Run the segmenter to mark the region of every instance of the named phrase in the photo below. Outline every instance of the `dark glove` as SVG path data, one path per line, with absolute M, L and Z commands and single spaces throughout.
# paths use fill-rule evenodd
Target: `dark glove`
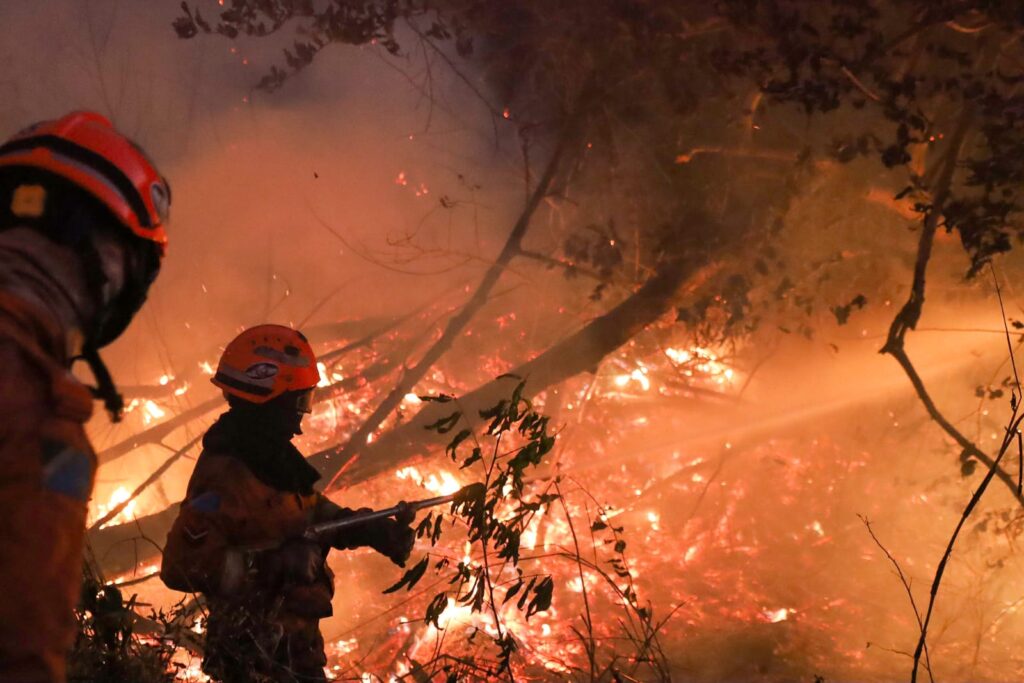
M 368 545 L 378 552 L 389 558 L 392 562 L 400 567 L 404 567 L 406 561 L 409 557 L 414 546 L 416 537 L 415 532 L 411 525 L 415 518 L 415 512 L 403 501 L 397 505 L 403 509 L 392 519 L 383 519 L 368 525 L 370 534 Z
M 257 562 L 259 582 L 274 588 L 285 583 L 293 583 L 303 585 L 312 583 L 322 574 L 325 558 L 325 551 L 318 543 L 302 538 L 287 539 L 279 548 L 262 552 Z
M 394 518 L 381 519 L 340 529 L 323 539 L 329 546 L 339 549 L 351 549 L 368 546 L 386 556 L 399 566 L 403 566 L 410 554 L 415 541 L 415 531 L 410 526 L 415 518 L 415 512 L 404 502 L 399 502 L 399 507 L 403 508 Z M 319 514 L 319 519 L 324 520 L 344 519 L 356 515 L 372 512 L 371 508 L 362 508 L 355 510 L 340 507 L 326 500 Z

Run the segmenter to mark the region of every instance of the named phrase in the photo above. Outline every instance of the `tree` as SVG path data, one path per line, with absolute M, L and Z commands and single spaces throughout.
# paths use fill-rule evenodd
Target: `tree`
M 271 94 L 315 65 L 318 53 L 338 45 L 376 44 L 393 55 L 421 50 L 436 57 L 487 104 L 493 118 L 517 126 L 529 202 L 500 256 L 450 323 L 441 343 L 425 351 L 413 372 L 397 380 L 388 400 L 347 440 L 318 460 L 332 476 L 342 468 L 350 484 L 426 449 L 423 425 L 442 417 L 431 403 L 404 426 L 393 415 L 401 399 L 430 368 L 459 350 L 457 338 L 486 309 L 482 304 L 510 264 L 530 263 L 588 283 L 579 296 L 599 308 L 594 321 L 530 357 L 512 357 L 534 393 L 594 368 L 625 343 L 645 338 L 657 324 L 697 343 L 741 350 L 792 332 L 812 337 L 822 325 L 846 324 L 868 306 L 906 296 L 904 259 L 913 263 L 907 302 L 896 315 L 883 349 L 900 363 L 934 419 L 960 445 L 962 464 L 995 461 L 941 415 L 904 348 L 904 338 L 920 321 L 935 239 L 944 232 L 958 237 L 966 258 L 965 274 L 973 279 L 1021 237 L 1019 186 L 1022 173 L 1020 14 L 1014 3 L 906 0 L 728 0 L 720 3 L 542 0 L 507 2 L 452 0 L 431 4 L 402 0 L 331 2 L 229 0 L 222 10 L 186 3 L 174 29 L 185 39 L 208 33 L 231 39 L 244 35 L 274 40 L 291 32 L 296 40 L 256 85 Z M 798 222 L 816 204 L 814 218 L 858 216 L 864 232 Z M 462 395 L 470 410 L 487 406 L 501 382 Z M 375 462 L 368 454 L 397 453 L 396 458 Z M 1008 472 L 996 470 L 1004 484 L 1016 486 Z M 545 232 L 535 225 L 551 215 Z

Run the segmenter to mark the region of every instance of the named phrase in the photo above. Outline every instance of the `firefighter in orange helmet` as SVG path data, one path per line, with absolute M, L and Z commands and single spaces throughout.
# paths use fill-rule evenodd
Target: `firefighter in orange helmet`
M 92 413 L 93 396 L 101 397 L 115 417 L 120 411 L 120 398 L 96 351 L 119 336 L 141 306 L 160 266 L 167 242 L 165 228 L 170 200 L 169 186 L 139 147 L 117 132 L 106 118 L 90 112 L 75 112 L 57 119 L 32 125 L 0 145 L 0 508 L 0 682 L 53 683 L 65 680 L 65 657 L 74 637 L 73 608 L 80 592 L 86 505 L 92 491 L 96 459 L 82 426 Z M 72 376 L 69 369 L 76 358 L 88 361 L 98 386 L 91 391 Z
M 325 652 L 318 621 L 332 614 L 333 576 L 325 561 L 330 548 L 347 549 L 368 545 L 402 567 L 413 546 L 412 516 L 382 520 L 338 531 L 322 545 L 301 539 L 308 525 L 340 518 L 359 512 L 337 506 L 312 488 L 320 475 L 291 443 L 311 405 L 319 374 L 315 355 L 302 333 L 280 325 L 261 325 L 244 331 L 227 346 L 212 380 L 226 395 L 230 407 L 208 431 L 178 516 L 167 538 L 160 578 L 172 589 L 205 594 L 209 610 L 203 670 L 216 679 L 230 683 L 255 681 L 290 682 L 324 681 Z

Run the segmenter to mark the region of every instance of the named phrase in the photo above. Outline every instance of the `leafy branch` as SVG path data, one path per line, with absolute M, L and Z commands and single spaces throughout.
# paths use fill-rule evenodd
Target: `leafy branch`
M 552 606 L 554 582 L 550 574 L 525 575 L 520 567 L 522 536 L 534 518 L 561 496 L 547 488 L 536 494 L 528 491 L 529 474 L 539 467 L 555 445 L 555 436 L 548 432 L 550 418 L 539 413 L 523 395 L 526 381 L 521 378 L 509 397 L 478 413 L 486 426 L 467 427 L 454 434 L 445 450 L 448 457 L 462 469 L 480 474 L 481 480 L 460 490 L 450 508 L 450 522 L 465 524 L 468 540 L 477 550 L 480 561 L 453 561 L 445 556 L 433 562 L 434 573 L 448 577 L 448 588 L 434 595 L 425 610 L 424 621 L 442 630 L 441 618 L 451 601 L 471 608 L 472 613 L 489 612 L 494 629 L 491 641 L 497 651 L 496 664 L 488 670 L 491 676 L 506 676 L 513 681 L 512 659 L 520 645 L 500 614 L 510 603 L 528 619 Z M 452 433 L 465 417 L 451 396 L 421 396 L 426 401 L 454 404 L 456 410 L 425 427 L 440 434 Z M 384 593 L 413 589 L 431 567 L 431 555 L 426 555 Z M 444 513 L 430 513 L 417 526 L 417 535 L 435 545 L 442 536 Z M 503 581 L 505 575 L 513 575 L 512 581 Z

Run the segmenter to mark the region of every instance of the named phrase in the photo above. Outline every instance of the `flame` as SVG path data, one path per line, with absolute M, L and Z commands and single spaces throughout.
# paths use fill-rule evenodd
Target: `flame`
M 143 405 L 144 407 L 143 418 L 144 424 L 149 425 L 152 421 L 161 419 L 166 416 L 166 411 L 161 408 L 157 403 L 152 400 L 146 400 Z
M 791 615 L 795 614 L 795 610 L 788 608 L 782 608 L 773 610 L 765 607 L 762 611 L 762 616 L 770 623 L 779 623 L 788 619 Z
M 443 495 L 450 495 L 462 489 L 462 483 L 452 474 L 444 470 L 440 470 L 436 473 L 431 473 L 425 478 L 415 466 L 408 466 L 395 471 L 396 478 L 403 480 L 409 480 L 431 492 Z
M 131 496 L 129 489 L 124 486 L 118 486 L 111 495 L 106 504 L 98 504 L 95 509 L 94 518 L 99 519 L 106 516 L 112 509 L 128 500 Z M 132 500 L 120 513 L 107 523 L 104 527 L 128 522 L 133 519 L 138 500 Z

